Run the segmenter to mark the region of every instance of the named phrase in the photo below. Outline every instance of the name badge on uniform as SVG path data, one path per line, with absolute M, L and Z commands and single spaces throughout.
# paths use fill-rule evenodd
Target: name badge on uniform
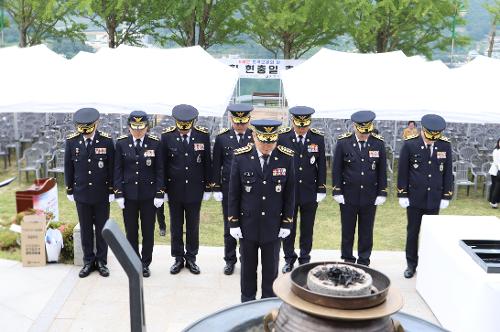
M 372 158 L 379 158 L 379 151 L 377 150 L 375 151 L 369 151 L 369 157 Z
M 442 162 L 439 167 L 440 172 L 443 172 L 444 170 L 444 166 Z
M 286 176 L 286 168 L 274 168 L 272 172 L 273 176 Z
M 245 186 L 245 190 L 247 193 L 251 193 L 250 192 L 252 188 L 252 186 Z
M 316 159 L 315 158 L 314 154 L 313 156 L 311 156 L 310 160 L 310 164 L 314 164 Z
M 312 144 L 308 145 L 308 152 L 319 152 L 318 145 L 316 144 Z
M 107 148 L 95 148 L 95 154 L 97 155 L 102 154 L 106 154 L 107 150 Z
M 437 151 L 437 159 L 446 159 L 446 151 Z
M 104 166 L 104 163 L 101 159 L 98 163 L 98 167 L 101 168 L 105 167 Z
M 201 163 L 202 162 L 201 155 L 198 155 L 197 160 L 196 159 L 197 163 Z
M 151 166 L 152 165 L 152 161 L 149 157 L 147 160 L 146 158 L 146 164 L 147 166 Z
M 153 150 L 146 150 L 144 153 L 144 157 L 155 157 L 155 151 Z
M 281 184 L 277 184 L 275 188 L 276 192 L 279 192 L 277 193 L 281 192 L 282 188 Z
M 203 143 L 194 143 L 194 150 L 197 151 L 203 151 L 205 150 L 204 145 Z

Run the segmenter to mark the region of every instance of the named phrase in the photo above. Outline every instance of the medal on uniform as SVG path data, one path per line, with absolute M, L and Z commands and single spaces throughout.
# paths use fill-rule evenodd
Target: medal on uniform
M 245 190 L 248 194 L 251 190 L 252 188 L 252 186 L 245 186 Z
M 413 166 L 416 170 L 418 168 L 418 164 L 414 163 L 416 164 L 413 164 Z
M 104 166 L 104 163 L 101 159 L 98 163 L 98 167 L 101 168 L 105 167 Z
M 277 193 L 281 192 L 282 186 L 281 188 L 281 184 L 277 184 L 275 188 L 276 192 L 279 192 Z
M 444 169 L 444 165 L 441 163 L 439 167 L 439 169 L 442 173 Z
M 372 164 L 372 170 L 375 170 L 376 168 L 376 164 L 374 161 Z
M 152 165 L 152 161 L 151 158 L 147 158 L 149 159 L 146 159 L 146 164 L 147 166 L 151 166 Z
M 201 163 L 201 155 L 198 155 L 197 159 L 197 163 Z
M 310 160 L 310 164 L 314 164 L 315 162 L 315 156 L 313 156 L 315 155 L 311 156 Z

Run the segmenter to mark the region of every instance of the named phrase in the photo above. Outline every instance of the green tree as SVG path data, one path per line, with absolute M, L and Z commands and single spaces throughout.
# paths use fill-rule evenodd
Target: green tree
M 489 38 L 488 52 L 487 50 L 488 57 L 492 56 L 496 33 L 498 23 L 499 25 L 500 17 L 500 0 L 495 0 L 495 2 L 486 4 L 485 7 L 488 11 L 491 17 L 491 28 Z
M 348 33 L 352 38 L 357 49 L 363 53 L 373 52 L 378 53 L 400 50 L 407 55 L 421 54 L 431 59 L 433 50 L 445 50 L 450 47 L 452 36 L 451 31 L 454 25 L 459 26 L 465 24 L 464 19 L 459 15 L 459 8 L 465 4 L 459 0 L 444 0 L 440 1 L 426 0 L 346 0 L 344 8 L 348 23 Z M 464 36 L 454 36 L 455 45 L 460 46 L 467 44 L 468 38 Z
M 339 7 L 343 1 L 319 0 L 248 0 L 243 7 L 242 12 L 243 16 L 248 23 L 248 32 L 253 39 L 271 52 L 277 57 L 281 55 L 286 59 L 299 58 L 313 47 L 322 46 L 330 43 L 344 32 L 344 21 Z
M 158 39 L 162 44 L 168 40 L 172 41 L 181 46 L 191 46 L 198 45 L 205 49 L 215 45 L 230 44 L 235 44 L 241 42 L 238 38 L 245 26 L 243 20 L 237 18 L 237 14 L 240 9 L 242 4 L 242 0 L 185 0 L 181 1 L 176 1 L 168 9 L 163 11 L 163 26 L 171 33 Z
M 74 22 L 74 15 L 78 10 L 82 8 L 82 2 L 77 0 L 4 0 L 5 9 L 17 27 L 19 32 L 19 47 L 23 47 L 35 45 L 42 43 L 45 39 L 53 37 L 58 38 L 68 38 L 73 40 L 77 39 L 83 41 L 85 36 L 82 33 L 86 26 L 81 23 Z
M 126 44 L 138 46 L 142 45 L 142 38 L 147 35 L 155 37 L 158 34 L 157 29 L 159 26 L 160 13 L 170 6 L 171 0 L 87 0 L 89 3 L 88 11 L 86 16 L 97 26 L 105 30 L 108 36 L 108 47 L 115 48 L 122 44 Z

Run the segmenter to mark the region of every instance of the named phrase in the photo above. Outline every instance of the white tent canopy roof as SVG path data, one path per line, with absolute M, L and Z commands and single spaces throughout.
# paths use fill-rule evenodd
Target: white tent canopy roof
M 399 120 L 418 119 L 426 113 L 440 113 L 448 122 L 471 122 L 480 123 L 489 122 L 500 123 L 500 106 L 495 97 L 500 95 L 500 85 L 496 81 L 500 75 L 500 61 L 480 57 L 459 69 L 449 69 L 441 61 L 427 61 L 420 56 L 406 57 L 401 51 L 376 54 L 356 54 L 339 52 L 326 49 L 322 49 L 302 64 L 282 74 L 282 79 L 289 106 L 306 105 L 316 109 L 316 118 L 349 118 L 354 111 L 368 109 L 375 111 L 379 120 Z
M 71 60 L 67 60 L 52 52 L 43 45 L 22 49 L 13 47 L 0 50 L 0 63 L 9 65 L 3 73 L 0 83 L 0 112 L 73 112 L 82 107 L 95 107 L 103 113 L 127 113 L 138 108 L 149 113 L 170 114 L 173 107 L 178 104 L 184 103 L 194 105 L 202 116 L 222 116 L 234 90 L 238 77 L 238 71 L 219 62 L 199 47 L 171 49 L 156 49 L 121 46 L 116 49 L 101 49 L 96 54 L 81 52 Z

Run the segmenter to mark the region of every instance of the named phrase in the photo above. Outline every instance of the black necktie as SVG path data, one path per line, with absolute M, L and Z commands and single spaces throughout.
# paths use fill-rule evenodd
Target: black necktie
M 238 143 L 241 144 L 242 144 L 242 142 L 244 134 L 240 134 L 242 133 L 238 134 L 239 139 L 238 137 Z
M 303 140 L 303 136 L 302 135 L 298 135 L 299 146 L 301 150 L 301 152 L 304 146 Z
M 141 146 L 141 141 L 140 139 L 136 139 L 135 142 L 135 147 L 136 155 L 139 155 L 140 154 Z
M 262 154 L 261 157 L 262 161 L 263 159 L 262 167 L 263 173 L 265 173 L 267 169 L 267 164 L 269 156 L 268 154 Z
M 187 134 L 183 134 L 182 137 L 182 141 L 185 148 L 189 147 L 188 146 L 188 136 Z
M 433 156 L 432 155 L 432 144 L 428 144 L 426 145 L 428 152 L 429 150 L 429 157 Z
M 92 142 L 91 138 L 88 138 L 84 141 L 86 141 L 86 146 L 87 154 L 90 155 L 91 151 L 91 142 Z
M 364 141 L 359 141 L 360 147 L 361 152 L 365 147 L 366 142 Z

